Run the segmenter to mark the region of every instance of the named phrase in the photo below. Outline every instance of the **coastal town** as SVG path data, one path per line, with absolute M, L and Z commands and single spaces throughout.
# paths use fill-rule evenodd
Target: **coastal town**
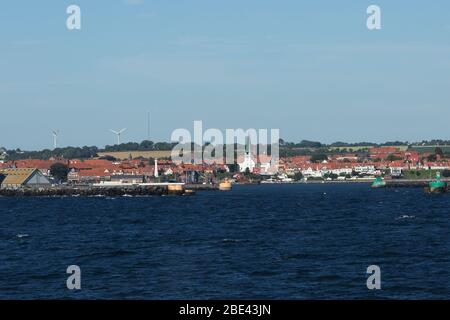
M 171 160 L 170 151 L 126 152 L 102 152 L 93 157 L 68 159 L 63 157 L 51 157 L 47 159 L 9 159 L 8 152 L 4 149 L 0 151 L 0 180 L 2 189 L 15 189 L 23 187 L 41 187 L 59 185 L 75 186 L 80 185 L 110 186 L 164 183 L 217 186 L 224 181 L 243 184 L 258 183 L 333 182 L 347 182 L 370 181 L 380 177 L 386 180 L 432 180 L 438 171 L 444 179 L 450 177 L 450 161 L 445 148 L 437 147 L 419 148 L 399 146 L 380 146 L 382 147 L 353 148 L 342 148 L 329 153 L 313 151 L 308 155 L 283 155 L 285 149 L 281 149 L 279 161 L 274 161 L 269 155 L 259 155 L 246 149 L 245 154 L 237 158 L 235 164 L 209 164 L 177 163 Z M 153 156 L 158 155 L 159 159 Z

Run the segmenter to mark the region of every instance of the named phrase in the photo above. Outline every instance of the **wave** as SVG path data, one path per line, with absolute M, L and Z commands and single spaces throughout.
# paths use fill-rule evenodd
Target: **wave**
M 413 215 L 403 215 L 398 217 L 397 216 L 396 220 L 409 219 L 413 219 L 416 217 Z

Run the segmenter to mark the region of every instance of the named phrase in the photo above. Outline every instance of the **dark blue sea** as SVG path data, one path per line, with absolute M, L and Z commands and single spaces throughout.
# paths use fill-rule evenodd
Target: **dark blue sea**
M 387 189 L 371 190 L 367 184 L 313 184 L 307 185 L 281 185 L 237 186 L 230 192 L 209 191 L 190 196 L 95 198 L 0 198 L 0 299 L 281 299 L 450 299 L 450 194 L 438 195 L 425 194 L 422 189 Z M 78 265 L 81 269 L 81 290 L 69 291 L 66 286 L 68 265 Z M 381 272 L 381 290 L 367 290 L 367 267 L 371 265 L 379 265 Z

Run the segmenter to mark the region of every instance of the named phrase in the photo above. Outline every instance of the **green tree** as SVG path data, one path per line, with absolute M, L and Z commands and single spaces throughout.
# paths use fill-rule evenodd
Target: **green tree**
M 154 142 L 153 141 L 145 140 L 141 142 L 139 146 L 139 150 L 146 151 L 148 151 L 153 150 L 154 146 Z
M 67 176 L 69 172 L 69 170 L 68 166 L 62 163 L 54 163 L 50 168 L 50 174 L 58 181 L 63 182 L 67 181 Z
M 235 163 L 233 164 L 229 164 L 228 167 L 231 173 L 234 173 L 239 172 L 239 165 Z
M 296 172 L 293 177 L 294 182 L 295 181 L 299 181 L 303 179 L 303 174 L 300 172 Z
M 435 150 L 435 154 L 441 157 L 445 156 L 444 155 L 442 148 L 438 147 L 436 147 Z
M 389 154 L 386 159 L 388 161 L 395 161 L 402 160 L 402 158 L 393 154 Z
M 441 174 L 442 174 L 442 176 L 446 178 L 450 177 L 450 170 L 446 169 L 444 170 L 443 170 Z
M 313 154 L 311 157 L 311 161 L 314 162 L 321 162 L 327 160 L 328 160 L 328 158 L 326 154 Z
M 117 158 L 114 157 L 110 155 L 106 155 L 101 157 L 98 159 L 110 161 L 114 162 L 117 161 Z

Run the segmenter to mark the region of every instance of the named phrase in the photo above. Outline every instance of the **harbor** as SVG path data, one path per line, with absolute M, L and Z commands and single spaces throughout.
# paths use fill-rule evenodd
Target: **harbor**
M 389 183 L 379 176 L 372 182 L 371 188 L 375 189 L 386 188 L 403 188 L 407 187 L 412 188 L 423 188 L 426 193 L 444 193 L 448 191 L 448 179 L 441 179 L 441 173 L 437 172 L 434 180 L 425 180 L 423 179 L 419 180 L 415 179 L 409 180 L 399 180 L 401 179 L 390 180 Z
M 275 161 L 269 156 L 257 156 L 252 152 L 250 139 L 246 140 L 244 157 L 237 157 L 234 163 L 180 163 L 171 159 L 143 158 L 133 159 L 131 152 L 128 160 L 120 160 L 107 155 L 102 158 L 80 159 L 66 159 L 62 157 L 56 157 L 49 159 L 8 159 L 15 157 L 6 153 L 0 165 L 0 196 L 42 196 L 73 195 L 77 196 L 106 195 L 193 195 L 197 191 L 219 190 L 230 191 L 234 185 L 263 184 L 310 184 L 367 183 L 372 188 L 423 188 L 426 193 L 443 193 L 448 191 L 447 185 L 450 178 L 450 160 L 437 149 L 434 154 L 421 154 L 413 150 L 403 151 L 398 147 L 374 147 L 357 156 L 343 152 L 337 154 L 285 157 Z

